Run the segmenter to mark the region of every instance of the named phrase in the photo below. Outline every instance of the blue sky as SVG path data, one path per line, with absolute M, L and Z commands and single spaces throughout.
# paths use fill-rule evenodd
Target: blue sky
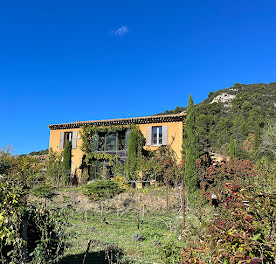
M 197 103 L 206 98 L 209 92 L 232 86 L 235 82 L 244 83 L 268 83 L 276 81 L 276 1 L 258 0 L 221 0 L 137 1 L 105 0 L 69 1 L 53 0 L 16 1 L 0 1 L 0 89 L 1 93 L 0 116 L 0 148 L 11 144 L 17 154 L 26 153 L 47 148 L 49 137 L 48 124 L 100 119 L 149 115 L 187 104 L 190 92 Z

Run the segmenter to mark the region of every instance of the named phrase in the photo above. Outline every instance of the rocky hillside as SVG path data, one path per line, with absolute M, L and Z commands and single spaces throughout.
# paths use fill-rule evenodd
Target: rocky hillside
M 233 87 L 228 88 L 214 92 L 210 92 L 208 98 L 200 104 L 208 104 L 216 102 L 222 102 L 225 108 L 232 107 L 232 99 L 244 98 L 246 102 L 243 102 L 246 109 L 248 103 L 252 104 L 253 107 L 258 107 L 261 111 L 265 111 L 268 117 L 275 118 L 276 116 L 276 83 L 264 84 L 248 84 L 250 85 L 236 83 Z M 237 101 L 234 100 L 235 104 Z
M 259 83 L 261 84 L 241 84 L 237 83 L 232 87 L 219 90 L 215 92 L 210 92 L 207 99 L 206 99 L 197 106 L 201 105 L 221 102 L 226 109 L 232 106 L 232 100 L 237 97 L 241 97 L 243 93 L 247 93 L 248 99 L 252 103 L 262 111 L 267 112 L 269 116 L 276 118 L 276 81 L 275 83 L 265 84 Z M 163 113 L 159 113 L 159 115 L 171 114 L 175 114 L 180 113 L 186 110 L 186 106 L 178 106 L 172 110 L 167 110 Z
M 233 87 L 228 88 L 209 93 L 208 98 L 197 105 L 197 122 L 201 151 L 216 151 L 221 153 L 228 154 L 229 144 L 229 140 L 232 135 L 237 145 L 237 155 L 242 158 L 248 158 L 260 144 L 259 139 L 266 130 L 276 122 L 276 83 L 264 84 L 248 84 L 250 85 L 236 83 Z M 186 107 L 176 107 L 174 110 L 166 111 L 160 114 L 170 114 L 185 112 Z

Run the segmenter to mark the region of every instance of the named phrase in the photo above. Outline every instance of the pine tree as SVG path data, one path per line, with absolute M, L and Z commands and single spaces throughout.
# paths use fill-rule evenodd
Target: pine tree
M 62 182 L 67 183 L 71 182 L 70 181 L 71 165 L 71 155 L 72 145 L 71 141 L 68 140 L 66 143 L 63 153 L 63 173 L 65 177 L 65 181 Z
M 193 193 L 195 191 L 197 183 L 196 174 L 196 159 L 198 158 L 199 152 L 198 134 L 196 128 L 196 121 L 195 108 L 192 97 L 190 94 L 187 112 L 187 116 L 186 121 L 184 133 L 183 145 L 185 157 L 185 173 L 184 175 L 185 187 L 188 192 L 189 193 Z

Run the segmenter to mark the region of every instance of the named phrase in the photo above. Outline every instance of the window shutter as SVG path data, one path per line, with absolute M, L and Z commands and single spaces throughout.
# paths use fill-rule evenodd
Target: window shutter
M 152 126 L 148 126 L 147 128 L 146 143 L 147 146 L 151 146 L 152 144 Z
M 164 125 L 163 127 L 162 125 L 162 145 L 168 145 L 168 125 Z
M 64 132 L 60 132 L 60 149 L 63 149 L 64 147 Z
M 77 147 L 77 133 L 78 135 L 77 131 L 73 131 L 72 134 L 72 149 L 76 149 Z

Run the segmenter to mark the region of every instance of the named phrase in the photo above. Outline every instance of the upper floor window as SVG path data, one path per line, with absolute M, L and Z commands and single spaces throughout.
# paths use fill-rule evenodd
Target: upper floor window
M 72 149 L 76 149 L 77 147 L 78 132 L 76 131 L 71 131 L 67 132 L 60 132 L 60 147 L 61 151 L 65 147 L 67 142 L 72 142 Z
M 72 142 L 72 132 L 64 132 L 64 146 L 66 146 L 66 143 L 69 142 L 67 141 Z
M 155 146 L 168 145 L 168 125 L 163 125 L 161 126 L 147 126 L 146 137 L 146 146 Z
M 162 126 L 158 127 L 152 127 L 152 144 L 155 145 L 162 145 Z
M 129 132 L 131 132 L 127 129 L 124 130 L 115 132 L 108 132 L 110 133 L 103 132 L 99 132 L 95 134 L 93 145 L 93 151 L 113 151 L 111 152 L 120 151 L 126 151 L 128 147 L 129 136 Z

